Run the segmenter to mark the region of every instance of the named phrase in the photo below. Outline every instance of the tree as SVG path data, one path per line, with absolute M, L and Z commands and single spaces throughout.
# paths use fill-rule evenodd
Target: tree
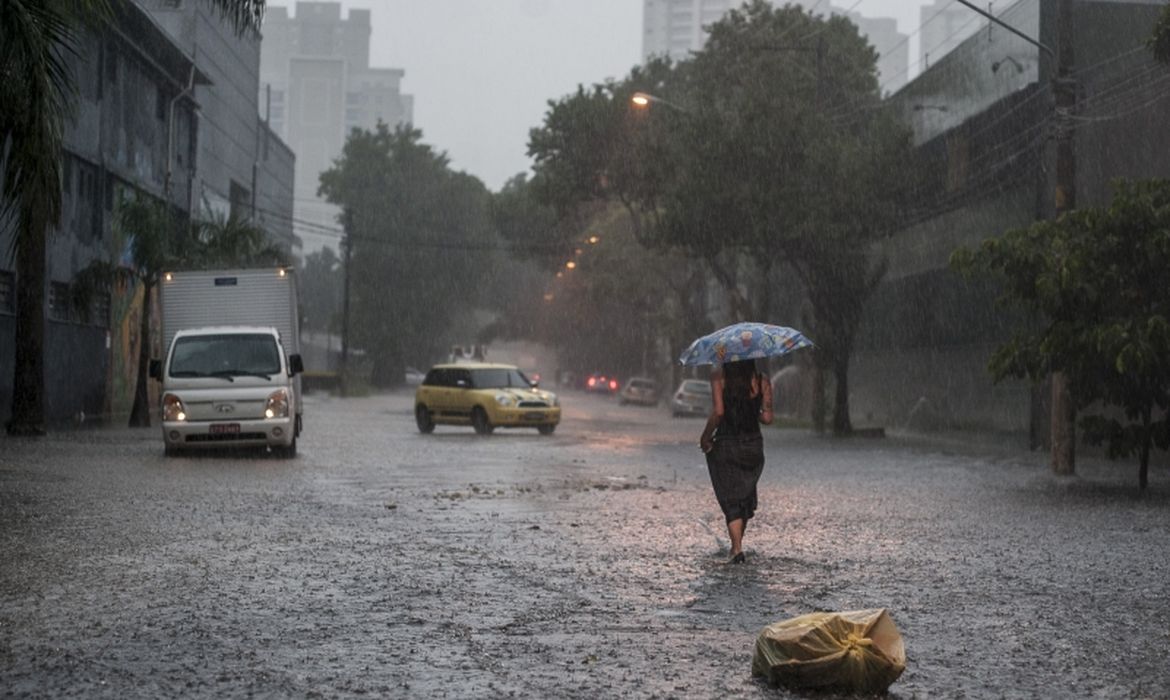
M 6 0 L 0 4 L 0 132 L 0 182 L 0 225 L 14 227 L 14 254 L 19 281 L 16 314 L 16 348 L 11 416 L 6 427 L 10 435 L 44 435 L 44 304 L 46 237 L 60 219 L 62 144 L 65 123 L 75 104 L 78 89 L 65 59 L 75 53 L 81 30 L 86 26 L 103 27 L 113 19 L 112 4 L 129 0 Z M 265 0 L 207 0 L 241 32 L 258 28 L 265 8 Z
M 978 250 L 959 249 L 952 255 L 952 265 L 965 274 L 995 273 L 1002 283 L 1001 304 L 1019 307 L 1040 317 L 1036 327 L 1020 330 L 994 353 L 988 366 L 996 381 L 1011 377 L 1040 381 L 1051 371 L 1066 372 L 1074 405 L 1079 412 L 1096 407 L 1097 414 L 1083 416 L 1080 425 L 1089 444 L 1106 443 L 1110 458 L 1138 456 L 1140 489 L 1147 488 L 1149 455 L 1153 448 L 1170 449 L 1170 291 L 1170 180 L 1117 183 L 1110 207 L 1073 210 L 1055 221 L 1043 221 L 985 241 Z
M 123 231 L 130 243 L 129 265 L 101 260 L 95 261 L 79 272 L 72 282 L 74 306 L 83 314 L 88 313 L 94 293 L 141 284 L 143 289 L 143 312 L 140 318 L 139 344 L 135 396 L 129 419 L 130 427 L 150 426 L 149 371 L 152 332 L 150 306 L 163 272 L 178 269 L 205 269 L 287 264 L 282 250 L 268 243 L 263 230 L 241 219 L 219 216 L 190 224 L 175 210 L 157 200 L 140 197 L 122 202 L 117 210 L 115 225 Z
M 342 263 L 332 248 L 327 247 L 306 256 L 300 275 L 303 312 L 303 327 L 317 332 L 336 333 L 340 331 L 339 321 L 343 300 L 343 276 Z
M 353 130 L 333 168 L 321 175 L 320 194 L 342 207 L 342 218 L 351 252 L 350 282 L 351 340 L 373 360 L 371 381 L 376 387 L 400 384 L 406 363 L 427 364 L 449 344 L 452 320 L 482 304 L 483 284 L 500 247 L 490 223 L 489 194 L 480 181 L 466 174 L 451 171 L 447 157 L 421 142 L 422 131 L 402 126 L 392 131 L 383 123 L 372 131 Z M 468 343 L 475 329 L 458 330 L 460 343 Z
M 1154 30 L 1147 43 L 1156 60 L 1166 64 L 1170 64 L 1170 4 L 1167 4 L 1163 9 L 1155 25 Z
M 810 304 L 806 330 L 817 342 L 817 365 L 834 373 L 836 388 L 832 428 L 836 434 L 850 434 L 848 368 L 865 302 L 884 273 L 884 263 L 870 252 L 877 241 L 896 226 L 899 204 L 911 184 L 888 173 L 905 171 L 911 153 L 909 131 L 880 106 L 875 53 L 846 18 L 814 16 L 793 5 L 775 9 L 761 0 L 755 0 L 711 26 L 706 47 L 678 65 L 655 64 L 633 71 L 625 81 L 604 83 L 551 104 L 542 128 L 533 130 L 529 145 L 538 177 L 546 180 L 546 200 L 559 206 L 605 198 L 627 206 L 642 243 L 702 262 L 722 287 L 737 320 L 752 318 L 776 306 L 765 281 L 778 266 L 790 269 L 802 280 Z M 633 112 L 629 100 L 636 90 L 656 95 L 648 111 Z

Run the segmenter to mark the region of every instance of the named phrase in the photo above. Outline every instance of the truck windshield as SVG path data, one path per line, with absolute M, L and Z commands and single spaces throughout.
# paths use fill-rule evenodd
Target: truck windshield
M 171 377 L 236 376 L 258 376 L 269 377 L 280 372 L 281 368 L 278 345 L 271 334 L 234 334 L 197 335 L 180 337 L 175 343 L 170 362 L 169 373 Z

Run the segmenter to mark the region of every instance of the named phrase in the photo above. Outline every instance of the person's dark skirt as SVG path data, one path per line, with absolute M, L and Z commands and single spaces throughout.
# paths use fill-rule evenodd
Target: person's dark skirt
M 738 436 L 716 437 L 713 448 L 706 456 L 710 476 L 716 497 L 728 523 L 738 519 L 748 520 L 753 516 L 757 505 L 757 483 L 761 475 L 764 464 L 763 442 L 761 433 Z

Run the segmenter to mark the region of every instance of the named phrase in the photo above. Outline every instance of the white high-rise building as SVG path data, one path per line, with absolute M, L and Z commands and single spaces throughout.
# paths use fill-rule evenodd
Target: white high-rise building
M 338 209 L 317 196 L 320 173 L 332 167 L 333 160 L 341 154 L 348 133 L 354 128 L 373 129 L 380 120 L 391 127 L 413 122 L 413 98 L 400 92 L 403 69 L 369 67 L 370 10 L 350 9 L 346 18 L 342 18 L 340 2 L 296 2 L 294 17 L 283 7 L 269 7 L 265 16 L 261 46 L 260 79 L 262 111 L 266 105 L 271 127 L 297 153 L 294 214 L 305 254 L 326 245 L 339 249 L 338 235 L 325 232 L 320 228 L 340 228 L 337 219 Z
M 921 6 L 920 11 L 919 54 L 918 72 L 925 70 L 935 63 L 982 27 L 986 27 L 986 21 L 977 13 L 953 0 L 934 0 L 933 4 Z
M 642 55 L 644 60 L 654 56 L 668 55 L 675 61 L 686 59 L 692 51 L 701 50 L 707 38 L 706 27 L 721 19 L 726 12 L 742 3 L 738 0 L 644 0 L 643 44 Z

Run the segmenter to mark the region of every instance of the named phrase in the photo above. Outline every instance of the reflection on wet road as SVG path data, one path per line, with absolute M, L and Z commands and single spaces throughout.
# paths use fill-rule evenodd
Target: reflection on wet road
M 1043 454 L 959 449 L 907 438 L 836 442 L 796 431 L 768 430 L 760 512 L 747 530 L 747 565 L 726 566 L 726 536 L 697 442 L 701 419 L 672 419 L 664 409 L 620 407 L 611 398 L 566 393 L 565 420 L 553 437 L 526 430 L 498 430 L 491 437 L 444 425 L 426 437 L 415 432 L 407 393 L 348 400 L 312 397 L 299 457 L 291 462 L 235 454 L 165 459 L 156 431 L 106 430 L 66 434 L 41 442 L 0 440 L 0 687 L 17 695 L 497 697 L 786 697 L 749 678 L 754 636 L 766 623 L 814 610 L 888 606 L 906 638 L 910 667 L 892 690 L 903 696 L 1168 697 L 1169 560 L 1170 474 L 1155 470 L 1149 498 L 1132 498 L 1127 469 L 1087 462 L 1073 482 L 1054 482 L 1046 473 Z

